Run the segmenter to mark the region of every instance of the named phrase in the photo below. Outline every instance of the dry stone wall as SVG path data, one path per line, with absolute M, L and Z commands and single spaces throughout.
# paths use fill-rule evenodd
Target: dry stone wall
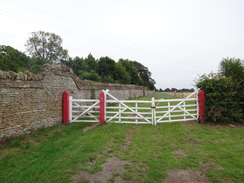
M 64 65 L 45 65 L 44 71 L 36 75 L 27 71 L 22 73 L 6 72 L 0 70 L 0 139 L 19 136 L 19 135 L 29 133 L 33 130 L 62 123 L 62 95 L 63 91 L 67 91 L 75 98 L 83 98 L 87 99 L 94 98 L 99 98 L 99 93 L 104 89 L 109 89 L 111 94 L 120 99 L 124 99 L 146 95 L 148 91 L 141 87 L 133 85 L 107 84 L 80 80 L 73 72 L 70 68 Z

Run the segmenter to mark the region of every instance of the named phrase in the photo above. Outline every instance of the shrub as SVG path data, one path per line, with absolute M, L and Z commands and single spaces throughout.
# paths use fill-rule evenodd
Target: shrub
M 240 94 L 241 90 L 241 86 L 240 83 L 233 81 L 232 78 L 225 78 L 223 77 L 219 74 L 212 74 L 208 75 L 205 75 L 200 77 L 198 84 L 197 82 L 197 87 L 205 91 L 205 119 L 208 121 L 223 123 L 242 122 L 243 120 L 243 108 L 241 103 L 243 98 Z

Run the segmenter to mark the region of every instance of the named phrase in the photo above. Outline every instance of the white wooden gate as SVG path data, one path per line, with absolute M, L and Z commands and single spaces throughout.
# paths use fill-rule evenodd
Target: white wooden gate
M 120 100 L 115 97 L 109 93 L 109 90 L 103 90 L 106 97 L 105 98 L 104 118 L 106 123 L 123 123 L 146 124 L 150 124 L 155 125 L 158 123 L 187 121 L 194 120 L 198 120 L 198 104 L 197 91 L 193 92 L 187 97 L 183 99 L 163 99 L 155 100 L 154 97 L 150 100 Z M 70 122 L 99 122 L 100 113 L 99 112 L 100 107 L 99 105 L 101 100 L 72 99 L 74 98 L 70 97 Z
M 99 106 L 100 100 L 96 100 L 80 99 L 74 99 L 70 96 L 69 100 L 70 102 L 70 113 L 69 115 L 71 124 L 73 122 L 99 122 Z
M 153 110 L 154 115 L 155 119 L 154 118 L 155 123 L 174 122 L 187 121 L 198 120 L 198 93 L 199 92 L 195 91 L 185 98 L 183 99 L 168 99 L 154 100 L 157 104 L 156 109 Z

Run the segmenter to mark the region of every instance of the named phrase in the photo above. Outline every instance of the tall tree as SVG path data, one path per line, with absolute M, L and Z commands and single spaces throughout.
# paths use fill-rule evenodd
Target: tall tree
M 96 57 L 92 57 L 94 56 L 90 53 L 87 57 L 87 58 L 84 59 L 84 60 L 89 67 L 89 71 L 88 69 L 89 73 L 91 71 L 95 71 L 96 72 L 98 68 L 98 64 L 95 58 Z
M 151 78 L 151 73 L 147 67 L 146 67 L 142 64 L 138 62 L 134 61 L 133 63 L 137 69 L 139 75 L 141 79 L 142 83 L 143 86 L 147 86 L 150 90 L 154 90 L 155 88 L 155 86 L 154 86 L 156 82 L 155 81 L 155 80 Z
M 9 46 L 2 45 L 1 47 L 0 45 L 0 70 L 8 71 L 8 70 L 16 72 L 20 72 L 29 69 L 30 65 L 30 58 L 28 57 L 23 53 Z
M 244 82 L 244 60 L 242 60 L 238 58 L 224 58 L 220 63 L 219 69 L 222 74 L 226 77 L 230 77 L 235 80 Z
M 98 74 L 102 77 L 103 81 L 108 83 L 110 82 L 114 82 L 114 81 L 116 77 L 116 72 L 115 61 L 112 59 L 106 56 L 107 57 L 101 57 L 98 62 Z
M 60 62 L 60 60 L 69 58 L 68 57 L 68 51 L 62 47 L 62 41 L 63 41 L 60 36 L 53 33 L 46 32 L 42 31 L 37 31 L 39 32 L 32 32 L 25 45 L 27 53 L 31 55 L 33 57 L 37 57 L 54 62 Z
M 120 63 L 124 66 L 127 72 L 128 72 L 131 79 L 130 84 L 141 85 L 142 85 L 142 81 L 141 83 L 140 78 L 137 70 L 132 61 L 131 61 L 127 59 L 120 59 L 119 62 Z
M 121 64 L 123 63 L 117 62 L 116 63 L 116 81 L 119 81 L 119 83 L 128 84 L 130 84 L 131 80 L 131 78 L 129 74 L 126 70 L 126 68 Z

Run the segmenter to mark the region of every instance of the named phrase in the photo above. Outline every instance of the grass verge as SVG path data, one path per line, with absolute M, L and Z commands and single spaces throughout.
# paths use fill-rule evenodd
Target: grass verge
M 108 157 L 116 156 L 123 160 L 129 160 L 129 163 L 124 166 L 126 172 L 120 175 L 125 181 L 142 182 L 162 182 L 167 175 L 167 170 L 184 169 L 190 169 L 199 170 L 213 182 L 243 182 L 244 178 L 244 165 L 243 158 L 244 136 L 242 127 L 235 128 L 226 126 L 222 127 L 221 126 L 201 125 L 194 123 L 170 123 L 160 124 L 156 126 L 146 125 L 138 125 L 131 135 L 130 143 L 126 142 L 126 135 L 130 129 L 134 128 L 134 125 L 124 124 L 109 124 L 84 132 L 82 129 L 91 123 L 75 123 L 77 124 L 61 125 L 38 131 L 28 136 L 19 138 L 9 141 L 6 147 L 1 147 L 0 154 L 0 179 L 2 183 L 21 182 L 72 182 L 72 175 L 79 174 L 80 171 L 85 170 L 94 173 L 101 170 L 101 165 L 106 162 Z M 121 147 L 126 144 L 129 146 L 121 152 Z
M 119 131 L 117 126 L 110 126 L 108 125 L 100 126 L 90 131 L 83 132 L 83 128 L 91 124 L 87 123 L 76 123 L 78 124 L 60 125 L 54 127 L 41 130 L 26 137 L 20 137 L 9 142 L 6 147 L 2 147 L 0 153 L 0 179 L 2 183 L 16 182 L 14 183 L 21 182 L 71 182 L 71 175 L 75 174 L 82 169 L 81 164 L 92 161 L 94 159 L 96 159 L 97 155 L 107 148 L 115 139 L 123 139 L 125 134 L 129 127 L 127 126 L 120 126 Z

